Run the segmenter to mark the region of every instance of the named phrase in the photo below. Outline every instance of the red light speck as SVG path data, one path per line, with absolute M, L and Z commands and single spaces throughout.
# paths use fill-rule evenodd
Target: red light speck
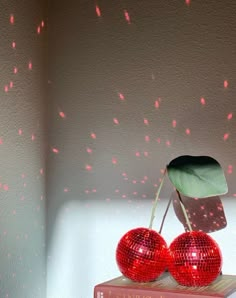
M 113 118 L 113 120 L 114 124 L 119 125 L 119 120 L 117 118 Z
M 18 71 L 18 68 L 16 67 L 14 67 L 13 72 L 15 75 Z
M 66 118 L 66 116 L 64 112 L 60 111 L 59 114 L 60 117 L 64 119 Z
M 100 17 L 101 17 L 101 13 L 100 9 L 98 5 L 95 6 L 97 16 Z
M 228 81 L 226 80 L 224 80 L 224 88 L 228 88 Z
M 3 184 L 3 187 L 4 191 L 8 191 L 9 190 L 9 186 L 7 184 Z
M 9 85 L 11 89 L 12 87 L 13 89 L 13 82 L 11 80 Z
M 9 91 L 8 85 L 5 85 L 4 87 L 4 91 L 7 92 Z
M 122 100 L 122 102 L 125 98 L 123 94 L 122 93 L 118 93 L 120 100 Z
M 145 151 L 144 154 L 145 157 L 149 157 L 147 156 L 149 155 L 147 151 Z
M 171 144 L 169 140 L 166 141 L 166 145 L 168 148 Z
M 200 100 L 201 104 L 204 105 L 206 104 L 206 102 L 204 98 L 202 97 Z
M 14 15 L 12 13 L 10 16 L 10 23 L 13 24 L 14 24 Z
M 228 165 L 228 169 L 227 172 L 228 174 L 232 174 L 233 170 L 233 166 L 232 165 Z
M 91 154 L 92 153 L 92 149 L 90 148 L 88 148 L 86 149 L 87 153 Z
M 191 132 L 189 128 L 188 127 L 185 131 L 186 134 L 189 135 L 191 134 Z
M 157 99 L 155 102 L 155 108 L 158 109 L 159 107 L 159 101 Z
M 189 6 L 191 1 L 189 0 L 185 0 L 185 4 Z
M 3 143 L 3 141 L 1 137 L 0 139 L 0 145 L 4 144 Z
M 130 17 L 128 12 L 126 11 L 128 10 L 124 10 L 124 15 L 126 20 L 129 25 L 130 23 Z
M 28 69 L 31 70 L 32 70 L 32 62 L 30 60 L 28 64 Z
M 112 159 L 112 163 L 115 164 L 117 164 L 117 160 L 114 156 Z
M 145 125 L 149 125 L 149 123 L 148 119 L 144 118 L 144 123 Z
M 148 142 L 150 141 L 150 137 L 149 136 L 145 136 L 145 141 Z
M 172 123 L 172 127 L 175 128 L 177 124 L 176 120 L 173 120 Z
M 19 129 L 18 132 L 19 135 L 22 135 L 23 133 L 22 129 Z
M 42 19 L 41 24 L 42 29 L 45 25 L 44 21 Z
M 231 114 L 230 112 L 227 117 L 228 120 L 231 120 L 233 116 L 232 112 Z
M 13 41 L 12 44 L 12 48 L 15 49 L 16 47 L 16 42 Z
M 88 171 L 91 171 L 92 170 L 92 166 L 90 165 L 86 165 L 85 169 Z
M 91 133 L 90 135 L 92 139 L 96 139 L 96 134 L 95 133 Z
M 41 27 L 39 25 L 37 28 L 37 34 L 40 34 L 41 30 Z
M 33 133 L 31 136 L 31 140 L 34 141 L 35 139 L 35 135 Z
M 56 154 L 60 153 L 58 152 L 60 151 L 56 148 L 52 148 L 52 152 Z
M 224 141 L 226 141 L 229 137 L 229 133 L 225 133 L 223 137 Z
M 137 152 L 135 153 L 136 157 L 140 157 L 140 152 Z

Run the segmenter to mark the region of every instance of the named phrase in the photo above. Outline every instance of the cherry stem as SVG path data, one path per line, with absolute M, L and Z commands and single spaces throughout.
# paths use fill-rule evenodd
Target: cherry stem
M 152 209 L 151 217 L 149 227 L 149 229 L 152 229 L 153 223 L 155 217 L 156 207 L 157 209 L 157 204 L 159 199 L 159 195 L 162 187 L 163 185 L 164 180 L 166 173 L 167 169 L 166 171 L 166 167 L 164 173 L 164 174 L 156 194 L 156 196 Z
M 172 197 L 170 197 L 169 201 L 166 208 L 162 221 L 160 227 L 159 234 L 161 234 L 164 224 L 166 217 L 170 206 L 171 200 L 172 202 Z
M 178 190 L 175 191 L 177 192 L 180 204 L 181 207 L 185 218 L 186 222 L 188 226 L 189 231 L 190 231 L 191 233 L 192 229 L 189 219 L 186 209 L 182 201 L 182 199 Z

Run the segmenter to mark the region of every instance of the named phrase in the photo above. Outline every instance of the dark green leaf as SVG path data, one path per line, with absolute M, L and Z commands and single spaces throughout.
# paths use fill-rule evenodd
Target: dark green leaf
M 184 155 L 186 156 L 181 156 L 171 161 L 167 167 L 167 172 L 170 180 L 176 189 L 181 193 L 186 196 L 191 197 L 203 198 L 226 194 L 228 191 L 227 183 L 225 178 L 224 173 L 219 163 L 214 159 L 210 157 L 206 156 L 192 156 Z

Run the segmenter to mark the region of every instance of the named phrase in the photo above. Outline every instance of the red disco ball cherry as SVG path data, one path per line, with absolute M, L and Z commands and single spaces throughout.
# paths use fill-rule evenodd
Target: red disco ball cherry
M 163 273 L 166 268 L 168 251 L 167 245 L 165 241 L 161 235 L 152 229 L 142 228 L 136 228 L 129 231 L 121 238 L 118 244 L 116 251 L 116 261 L 119 268 L 122 274 L 128 278 L 134 281 L 139 282 L 145 282 L 152 281 L 156 279 Z
M 189 286 L 206 286 L 215 280 L 220 273 L 222 266 L 222 257 L 220 249 L 218 245 L 208 234 L 198 231 L 192 231 L 183 233 L 173 240 L 169 247 L 169 256 L 168 269 L 170 273 L 173 277 L 180 285 Z

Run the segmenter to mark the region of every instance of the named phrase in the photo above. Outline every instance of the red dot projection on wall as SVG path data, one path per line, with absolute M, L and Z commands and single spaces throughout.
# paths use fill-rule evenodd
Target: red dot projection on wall
M 115 99 L 113 109 L 109 114 L 105 114 L 103 119 L 99 118 L 94 122 L 88 118 L 87 122 L 89 129 L 84 128 L 82 134 L 84 156 L 82 167 L 86 176 L 86 184 L 83 189 L 84 193 L 91 195 L 95 193 L 91 189 L 97 189 L 96 194 L 99 194 L 99 190 L 93 180 L 90 176 L 100 175 L 100 169 L 96 163 L 99 159 L 102 151 L 102 164 L 104 168 L 109 168 L 105 174 L 104 180 L 108 180 L 113 186 L 112 191 L 109 195 L 117 194 L 120 198 L 136 196 L 143 197 L 149 197 L 146 190 L 149 188 L 153 194 L 158 186 L 159 173 L 158 169 L 152 170 L 155 164 L 156 158 L 163 159 L 158 153 L 167 152 L 171 156 L 175 154 L 176 144 L 178 141 L 188 145 L 197 138 L 198 131 L 196 129 L 194 115 L 199 114 L 207 124 L 208 119 L 212 119 L 211 109 L 216 103 L 214 96 L 210 94 L 205 86 L 202 90 L 200 88 L 195 98 L 189 98 L 190 105 L 188 102 L 185 107 L 182 107 L 181 99 L 176 93 L 176 98 L 178 98 L 178 104 L 171 102 L 169 97 L 155 90 L 152 84 L 158 84 L 162 76 L 150 68 L 149 73 L 143 74 L 143 79 L 149 81 L 150 94 L 148 98 L 143 97 L 143 106 L 136 104 L 134 97 L 142 97 L 137 90 L 134 96 L 127 86 L 116 83 L 111 87 Z M 232 128 L 234 124 L 233 111 L 228 110 L 223 117 L 216 118 L 218 122 L 222 122 L 223 131 L 215 131 L 214 133 L 219 143 L 227 147 L 233 137 Z M 225 97 L 233 89 L 228 74 L 224 74 L 214 87 L 218 97 L 222 100 L 221 105 L 223 108 Z M 131 30 L 136 21 L 134 13 L 131 9 L 126 9 L 124 6 L 119 12 L 119 17 L 120 25 Z M 100 3 L 96 3 L 93 7 L 93 15 L 94 19 L 101 18 L 105 21 L 106 15 L 105 11 L 106 7 L 100 7 Z M 122 136 L 133 126 L 135 127 L 138 122 L 138 127 L 135 133 L 134 138 L 126 139 L 126 144 L 122 143 Z M 139 168 L 146 173 L 140 173 L 130 170 L 133 163 L 142 165 L 147 161 L 151 166 L 150 171 L 141 167 Z M 58 108 L 59 120 L 71 121 L 70 116 L 65 114 L 65 112 Z M 185 11 L 190 11 L 194 5 L 193 1 L 186 0 L 182 2 L 182 7 L 189 7 Z M 41 35 L 44 25 L 39 22 L 36 28 L 36 33 Z M 232 176 L 234 165 L 232 161 L 232 167 L 225 165 L 225 171 Z M 118 177 L 119 181 L 111 180 L 108 179 L 111 174 Z M 168 107 L 175 105 L 176 110 L 169 113 Z M 55 148 L 51 149 L 53 153 L 59 153 L 56 143 Z M 110 133 L 106 140 L 103 134 L 106 130 Z M 203 130 L 203 122 L 199 121 L 198 127 Z M 118 156 L 117 152 L 122 146 L 122 154 Z M 129 143 L 133 144 L 133 148 L 126 148 Z M 182 108 L 185 109 L 181 119 L 180 115 Z M 120 138 L 122 145 L 118 144 L 117 139 Z M 102 22 L 96 22 L 96 26 L 100 26 Z M 163 126 L 165 126 L 167 133 L 163 132 Z M 124 21 L 128 24 L 132 24 L 132 26 L 127 27 Z M 119 186 L 120 192 L 117 192 L 117 183 Z M 144 180 L 141 176 L 149 178 Z M 98 128 L 103 127 L 104 131 Z M 100 144 L 104 140 L 103 146 Z M 93 115 L 95 118 L 98 113 Z M 161 85 L 157 88 L 161 89 Z M 63 154 L 62 150 L 59 154 Z M 126 173 L 125 177 L 122 173 Z

